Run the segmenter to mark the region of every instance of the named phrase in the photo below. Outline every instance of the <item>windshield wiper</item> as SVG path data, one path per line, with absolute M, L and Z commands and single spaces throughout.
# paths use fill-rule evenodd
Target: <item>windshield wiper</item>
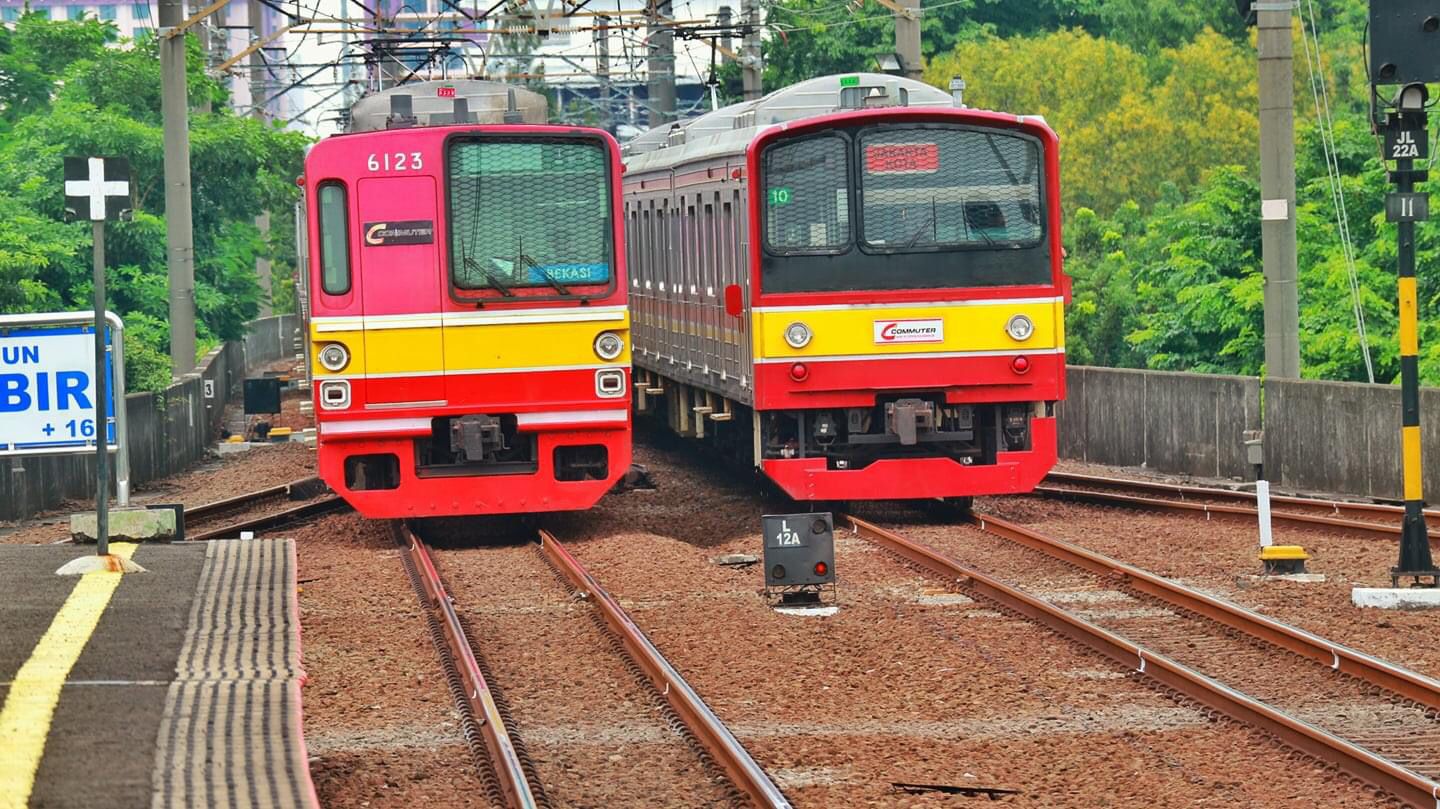
M 985 228 L 975 228 L 974 227 L 970 228 L 970 233 L 978 234 L 986 243 L 990 247 L 998 247 L 997 242 L 987 233 Z
M 932 203 L 931 210 L 929 215 L 919 228 L 905 244 L 906 249 L 913 247 L 923 234 L 927 228 L 931 228 L 933 233 L 933 227 L 936 222 L 937 214 L 934 198 L 932 196 Z
M 522 252 L 518 254 L 518 259 L 517 263 L 523 265 L 527 264 L 531 267 L 553 288 L 561 295 L 570 296 L 571 292 L 567 286 L 554 278 L 531 257 Z
M 463 258 L 463 262 L 466 267 L 479 273 L 485 281 L 487 285 L 497 290 L 505 297 L 514 297 L 515 293 L 506 285 L 499 280 L 494 274 L 484 268 L 471 258 L 467 256 Z

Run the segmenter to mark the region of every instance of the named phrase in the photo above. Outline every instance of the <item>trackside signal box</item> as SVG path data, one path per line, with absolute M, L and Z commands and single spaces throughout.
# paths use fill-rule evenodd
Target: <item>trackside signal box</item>
M 820 603 L 827 591 L 834 595 L 836 581 L 834 567 L 833 515 L 829 513 L 804 513 L 762 516 L 766 597 L 787 605 Z

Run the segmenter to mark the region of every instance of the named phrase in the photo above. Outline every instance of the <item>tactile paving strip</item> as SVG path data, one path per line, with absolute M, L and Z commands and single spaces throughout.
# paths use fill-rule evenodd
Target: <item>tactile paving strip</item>
M 159 734 L 152 809 L 190 809 L 194 807 L 228 807 L 232 809 L 302 809 L 318 806 L 308 767 L 301 728 L 300 687 L 304 677 L 300 657 L 295 551 L 292 540 L 219 540 L 209 544 L 174 681 L 170 687 Z

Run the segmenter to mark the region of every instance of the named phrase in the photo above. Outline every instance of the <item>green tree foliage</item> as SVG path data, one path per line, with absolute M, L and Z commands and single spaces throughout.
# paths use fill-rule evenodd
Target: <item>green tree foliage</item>
M 1120 43 L 1073 29 L 1031 37 L 987 37 L 962 43 L 950 53 L 930 61 L 925 79 L 943 88 L 953 75 L 966 78 L 968 103 L 983 108 L 1042 115 L 1061 136 L 1064 144 L 1062 178 L 1066 206 L 1110 210 L 1131 199 L 1150 206 L 1167 182 L 1187 188 L 1195 185 L 1210 166 L 1237 164 L 1253 168 L 1257 164 L 1258 110 L 1253 52 L 1207 28 L 1188 43 L 1147 56 Z
M 1133 51 L 1147 53 L 1183 46 L 1208 28 L 1239 44 L 1246 42 L 1246 31 L 1232 4 L 1210 0 L 948 0 L 922 3 L 922 50 L 926 61 L 951 52 L 957 44 L 989 37 L 1006 38 L 1044 34 L 1063 29 L 1081 29 Z M 883 5 L 856 0 L 843 4 L 828 0 L 780 0 L 768 6 L 768 25 L 772 35 L 764 44 L 766 88 L 785 86 L 813 76 L 875 69 L 879 55 L 894 52 L 893 14 Z M 733 98 L 739 71 L 731 65 L 723 72 L 727 93 Z M 1021 66 L 1017 78 L 1036 78 L 1034 70 L 1048 67 L 1041 62 Z
M 1217 168 L 1181 203 L 1163 200 L 1146 214 L 1130 202 L 1107 219 L 1084 207 L 1071 216 L 1065 239 L 1071 250 L 1066 269 L 1074 278 L 1074 303 L 1069 311 L 1070 355 L 1074 361 L 1128 367 L 1248 374 L 1263 372 L 1263 292 L 1258 181 L 1251 171 L 1235 166 Z M 1346 257 L 1341 247 L 1319 139 L 1309 128 L 1302 130 L 1297 156 L 1300 177 L 1297 207 L 1302 373 L 1308 378 L 1364 381 L 1367 377 L 1357 330 Z M 1369 131 L 1352 119 L 1336 126 L 1336 151 L 1340 156 L 1355 252 L 1359 291 L 1377 382 L 1391 382 L 1398 377 L 1394 226 L 1384 222 L 1383 199 L 1389 188 Z M 1440 295 L 1440 279 L 1421 271 L 1422 377 L 1428 384 L 1440 384 L 1440 325 L 1431 314 Z M 1440 266 L 1440 235 L 1432 225 L 1418 227 L 1417 256 L 1420 268 Z
M 0 197 L 0 312 L 84 309 L 91 305 L 91 261 L 89 224 L 63 222 L 62 158 L 69 155 L 118 155 L 128 157 L 137 190 L 134 220 L 107 224 L 110 306 L 127 321 L 127 377 L 132 390 L 163 388 L 168 382 L 168 290 L 159 59 L 153 37 L 116 47 L 113 26 L 97 21 L 52 21 L 27 13 L 12 30 L 0 28 L 0 186 L 9 192 Z M 254 272 L 254 259 L 275 250 L 289 250 L 278 263 L 279 272 L 293 271 L 293 237 L 274 234 L 268 245 L 252 224 L 262 210 L 281 211 L 279 230 L 286 230 L 297 191 L 292 179 L 301 172 L 305 138 L 234 114 L 226 108 L 224 89 L 205 74 L 203 54 L 192 39 L 188 59 L 193 210 L 199 343 L 205 345 L 242 336 L 244 322 L 257 314 L 261 293 Z

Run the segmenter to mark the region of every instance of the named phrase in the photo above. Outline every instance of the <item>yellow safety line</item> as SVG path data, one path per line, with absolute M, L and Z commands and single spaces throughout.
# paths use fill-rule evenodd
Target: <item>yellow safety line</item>
M 28 804 L 53 717 L 65 681 L 96 627 L 124 574 L 114 572 L 93 572 L 82 576 L 25 663 L 14 678 L 0 715 L 0 809 L 24 809 Z M 109 548 L 112 554 L 129 559 L 138 546 L 132 543 L 112 543 Z

